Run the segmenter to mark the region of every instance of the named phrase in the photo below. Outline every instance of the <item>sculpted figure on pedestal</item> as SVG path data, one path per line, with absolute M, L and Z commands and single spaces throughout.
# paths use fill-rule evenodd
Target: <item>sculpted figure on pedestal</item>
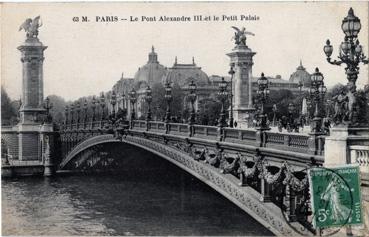
M 234 26 L 231 27 L 237 31 L 234 33 L 234 37 L 233 36 L 232 41 L 234 38 L 236 45 L 241 45 L 246 46 L 246 35 L 250 35 L 255 36 L 255 34 L 251 32 L 246 31 L 245 27 L 242 27 L 241 31 L 239 28 L 238 28 Z
M 348 112 L 349 114 L 348 107 L 349 97 L 347 96 L 344 88 L 342 88 L 340 94 L 333 97 L 334 102 L 335 100 L 335 105 L 334 110 L 335 108 L 335 113 L 333 117 L 335 123 L 338 124 L 342 123 L 345 120 L 347 120 Z
M 42 26 L 42 24 L 40 20 L 40 16 L 38 16 L 33 19 L 33 20 L 30 18 L 26 19 L 24 23 L 20 26 L 19 31 L 20 31 L 23 29 L 26 33 L 27 40 L 29 38 L 37 38 L 38 34 L 38 28 Z

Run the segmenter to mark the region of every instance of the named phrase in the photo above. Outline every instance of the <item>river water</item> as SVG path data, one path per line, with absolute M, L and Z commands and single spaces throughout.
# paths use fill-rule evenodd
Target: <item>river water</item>
M 142 169 L 140 165 L 108 174 L 97 173 L 93 174 L 65 175 L 51 178 L 35 177 L 2 180 L 2 235 L 9 235 L 273 235 L 267 229 L 225 198 L 192 176 L 166 161 L 151 155 L 151 158 L 143 159 L 144 164 L 150 164 L 150 168 Z

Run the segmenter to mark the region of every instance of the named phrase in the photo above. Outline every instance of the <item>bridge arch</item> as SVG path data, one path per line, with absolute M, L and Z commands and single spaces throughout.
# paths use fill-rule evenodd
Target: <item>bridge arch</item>
M 228 199 L 242 209 L 252 217 L 267 228 L 276 235 L 296 235 L 294 229 L 287 222 L 280 209 L 272 203 L 265 203 L 260 200 L 260 194 L 252 188 L 247 186 L 243 187 L 239 187 L 239 179 L 230 174 L 224 174 L 220 172 L 220 169 L 210 166 L 204 162 L 196 160 L 191 154 L 164 144 L 154 140 L 143 137 L 129 136 L 124 137 L 120 140 L 115 138 L 112 134 L 106 134 L 89 138 L 77 144 L 73 150 L 69 152 L 58 168 L 63 169 L 68 168 L 68 164 L 72 163 L 74 158 L 84 151 L 95 146 L 108 143 L 126 143 L 143 149 L 165 159 L 203 182 Z

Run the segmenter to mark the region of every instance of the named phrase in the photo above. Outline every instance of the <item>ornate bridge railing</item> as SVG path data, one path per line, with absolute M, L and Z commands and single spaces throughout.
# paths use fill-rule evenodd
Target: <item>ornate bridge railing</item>
M 114 131 L 108 127 L 101 126 L 94 130 L 88 129 L 64 129 L 62 137 L 68 142 L 76 140 L 72 151 L 68 153 L 67 158 L 59 166 L 66 169 L 93 166 L 98 162 L 98 158 L 94 157 L 94 162 L 88 162 L 86 154 L 92 157 L 94 156 L 85 150 L 100 143 L 121 141 L 137 145 L 169 157 L 171 161 L 191 170 L 194 175 L 200 178 L 249 212 L 253 213 L 265 223 L 267 222 L 281 233 L 289 235 L 293 233 L 286 223 L 300 223 L 299 230 L 302 228 L 301 223 L 310 230 L 307 173 L 307 167 L 323 163 L 323 157 L 319 155 L 309 154 L 309 136 L 298 134 L 278 134 L 247 129 L 223 128 L 212 126 L 191 125 L 175 123 L 166 123 L 154 121 L 142 121 L 136 120 L 124 129 L 120 128 L 119 134 L 113 135 Z M 270 211 L 278 220 L 271 218 Z M 82 155 L 80 159 L 76 158 L 78 154 Z
M 277 150 L 290 151 L 314 155 L 324 155 L 324 136 L 311 137 L 308 135 L 293 133 L 275 133 L 267 131 L 263 131 L 259 132 L 254 129 L 250 129 L 220 128 L 215 126 L 193 125 L 178 123 L 166 123 L 158 121 L 153 121 L 135 120 L 131 122 L 130 130 L 134 130 L 151 131 L 159 133 L 188 137 L 193 137 L 216 141 L 222 141 L 259 147 L 263 147 L 272 148 Z M 62 128 L 62 132 L 70 133 L 79 137 L 71 139 L 74 143 L 69 146 L 66 150 L 68 151 L 79 142 L 84 139 L 83 133 L 87 135 L 97 131 L 101 132 L 109 127 L 109 122 L 105 120 L 106 121 L 99 121 L 75 124 L 65 126 Z M 74 134 L 77 132 L 81 134 L 78 135 Z
M 349 147 L 350 151 L 350 163 L 355 163 L 359 164 L 361 173 L 362 173 L 362 178 L 363 182 L 367 183 L 368 186 L 369 184 L 369 146 L 363 145 L 353 145 Z

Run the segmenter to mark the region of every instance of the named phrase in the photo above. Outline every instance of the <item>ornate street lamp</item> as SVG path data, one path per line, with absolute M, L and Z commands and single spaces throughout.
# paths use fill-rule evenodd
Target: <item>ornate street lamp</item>
M 148 107 L 146 119 L 148 121 L 152 120 L 151 119 L 151 109 L 152 95 L 152 91 L 149 85 L 148 85 L 145 92 L 145 100 L 147 103 Z
M 233 77 L 235 73 L 234 69 L 233 71 L 233 67 L 232 65 L 229 72 L 228 72 L 231 76 L 230 85 L 231 89 L 230 90 L 230 108 L 229 121 L 229 125 L 232 129 L 234 127 L 233 110 Z
M 65 127 L 66 127 L 69 121 L 69 107 L 67 104 L 65 107 L 65 111 L 64 116 L 65 114 L 64 118 L 65 116 L 64 123 Z
M 84 102 L 83 106 L 84 112 L 84 121 L 85 125 L 87 125 L 87 121 L 88 115 L 87 114 L 88 106 L 87 99 L 85 99 Z
M 361 63 L 368 64 L 369 62 L 363 52 L 363 50 L 357 37 L 360 31 L 361 27 L 360 19 L 354 15 L 354 12 L 352 8 L 350 8 L 347 16 L 343 19 L 341 27 L 345 35 L 344 40 L 339 47 L 339 53 L 338 60 L 331 60 L 331 56 L 333 51 L 333 47 L 330 43 L 329 39 L 327 40 L 323 50 L 327 57 L 327 61 L 331 64 L 336 65 L 346 64 L 345 69 L 348 81 L 347 87 L 348 89 L 348 98 L 352 101 L 348 103 L 354 104 L 356 100 L 355 97 L 356 85 L 356 81 L 359 73 L 359 69 L 358 65 Z M 349 106 L 349 123 L 355 123 L 357 118 L 354 110 L 356 110 L 355 106 Z M 340 124 L 344 121 L 339 121 Z
M 49 97 L 48 96 L 45 100 L 44 107 L 46 110 L 46 121 L 44 122 L 49 123 L 53 122 L 52 121 L 52 117 L 50 113 L 50 109 L 54 108 L 53 107 L 53 105 L 50 101 Z
M 225 102 L 227 100 L 228 96 L 227 87 L 227 83 L 224 79 L 224 77 L 222 77 L 222 79 L 220 83 L 219 84 L 219 90 L 218 95 L 222 105 L 221 110 L 221 112 L 219 120 L 219 127 L 225 127 L 227 126 L 226 119 Z
M 132 88 L 132 89 L 129 93 L 131 105 L 131 120 L 134 120 L 135 118 L 135 104 L 137 100 L 137 96 L 136 92 L 134 88 Z
M 315 73 L 311 75 L 311 82 L 312 80 L 311 86 L 309 92 L 313 102 L 315 103 L 315 108 L 313 121 L 311 127 L 312 134 L 313 133 L 321 133 L 322 131 L 322 120 L 320 110 L 321 110 L 320 106 L 322 101 L 324 101 L 324 96 L 327 90 L 327 89 L 324 85 L 324 76 L 320 73 L 318 68 L 315 68 Z
M 49 122 L 47 123 L 51 122 L 52 118 L 50 114 L 50 110 L 53 106 L 53 105 L 50 101 L 49 97 L 48 96 L 45 100 L 44 105 L 45 110 L 46 108 L 46 122 Z
M 296 108 L 294 104 L 293 103 L 289 103 L 288 108 L 288 116 L 291 126 L 294 122 L 294 117 Z
M 170 105 L 172 101 L 173 97 L 172 99 L 172 89 L 169 82 L 166 82 L 165 87 L 165 97 L 167 104 L 166 112 L 165 117 L 165 121 L 166 123 L 170 122 L 170 118 L 171 114 L 170 109 Z
M 77 124 L 81 123 L 80 122 L 80 115 L 81 109 L 80 102 L 78 101 L 75 102 L 75 107 L 77 114 Z
M 116 94 L 114 90 L 113 90 L 111 95 L 111 99 L 110 102 L 112 106 L 112 113 L 111 117 L 114 118 L 115 118 L 115 113 L 116 115 L 115 110 L 115 106 L 117 102 Z
M 74 120 L 74 111 L 75 113 L 74 109 L 74 105 L 73 102 L 70 106 L 70 121 L 71 127 L 72 127 Z
M 267 117 L 264 112 L 264 104 L 265 104 L 267 99 L 269 96 L 270 92 L 268 86 L 269 82 L 267 78 L 264 75 L 264 73 L 261 73 L 261 77 L 257 80 L 258 85 L 258 89 L 257 93 L 259 98 L 260 104 L 260 110 L 258 118 L 258 127 L 260 127 L 260 129 L 269 129 L 267 122 Z
M 101 112 L 101 120 L 102 122 L 105 118 L 105 99 L 104 92 L 101 92 L 100 100 Z
M 274 103 L 272 108 L 273 114 L 273 123 L 272 121 L 273 126 L 272 124 L 273 128 L 276 124 L 275 125 L 276 119 L 276 114 L 278 110 L 277 107 L 276 103 L 275 105 Z
M 196 85 L 193 80 L 192 80 L 190 84 L 189 83 L 189 88 L 190 92 L 188 96 L 189 99 L 191 103 L 191 110 L 189 122 L 190 125 L 194 124 L 195 120 L 195 109 L 194 104 L 197 98 L 196 89 L 197 89 Z
M 95 116 L 96 105 L 97 101 L 95 95 L 94 95 L 91 102 L 92 104 L 92 113 L 93 111 L 92 118 L 92 122 L 96 121 L 95 120 L 95 118 L 96 114 Z

